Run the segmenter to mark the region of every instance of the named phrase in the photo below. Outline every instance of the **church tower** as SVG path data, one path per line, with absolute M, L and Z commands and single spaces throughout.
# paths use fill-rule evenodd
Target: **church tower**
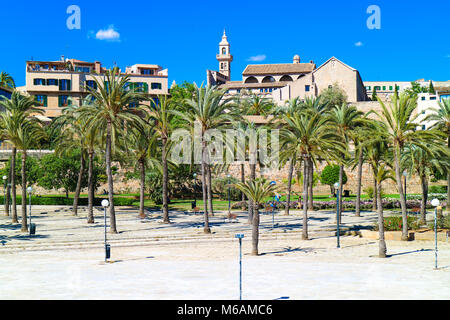
M 219 44 L 219 53 L 216 57 L 219 62 L 219 72 L 227 78 L 227 82 L 231 80 L 231 62 L 233 61 L 233 57 L 230 53 L 230 45 L 228 41 L 227 42 L 227 38 L 225 30 L 222 37 L 222 41 Z

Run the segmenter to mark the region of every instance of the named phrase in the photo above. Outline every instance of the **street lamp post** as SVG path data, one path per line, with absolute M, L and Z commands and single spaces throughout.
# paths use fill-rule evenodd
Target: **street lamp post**
M 111 245 L 107 244 L 107 236 L 106 234 L 107 228 L 106 211 L 108 206 L 109 208 L 109 201 L 105 199 L 105 200 L 102 201 L 101 204 L 104 209 L 104 238 L 105 256 L 105 263 L 110 257 L 110 246 Z
M 340 232 L 339 217 L 340 213 L 339 196 L 339 192 L 340 191 L 336 192 L 337 205 L 336 212 L 337 234 L 337 248 L 340 248 Z M 339 190 L 339 183 L 335 183 L 334 187 L 335 187 L 336 190 Z
M 435 208 L 434 222 L 435 240 L 435 270 L 439 269 L 438 268 L 438 257 L 437 238 L 437 213 L 440 203 L 441 202 L 437 199 L 433 199 L 431 203 Z
M 231 175 L 229 174 L 227 175 L 228 181 L 228 216 L 230 219 L 231 215 L 231 207 L 230 190 L 230 181 Z
M 32 192 L 33 190 L 31 186 L 27 188 L 27 189 L 29 196 L 29 230 L 29 234 L 31 235 L 35 234 L 36 228 L 34 224 L 32 224 L 32 220 L 31 205 Z
M 193 174 L 194 182 L 194 202 L 192 208 L 193 206 L 192 210 L 195 210 L 196 206 L 197 208 L 196 197 L 196 192 L 197 182 L 196 177 L 197 179 L 197 173 L 195 173 Z
M 8 183 L 8 190 L 7 194 L 9 195 L 8 198 L 9 211 L 11 215 L 12 198 L 11 200 L 11 183 Z
M 237 234 L 236 233 L 235 238 L 239 239 L 240 252 L 239 255 L 239 282 L 240 300 L 242 300 L 242 239 L 244 238 L 244 234 Z
M 4 186 L 4 202 L 5 214 L 7 210 L 6 206 L 7 204 L 6 200 L 6 196 L 7 180 L 7 176 L 3 176 Z
M 274 229 L 274 215 L 275 199 L 275 195 L 273 196 L 272 211 L 272 229 Z M 272 181 L 270 184 L 270 185 L 274 185 L 274 186 L 276 185 L 276 181 Z

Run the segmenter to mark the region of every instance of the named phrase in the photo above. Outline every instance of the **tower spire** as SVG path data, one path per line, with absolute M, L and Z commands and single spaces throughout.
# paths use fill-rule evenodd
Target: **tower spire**
M 226 77 L 229 82 L 231 75 L 231 69 L 230 65 L 233 60 L 233 56 L 230 53 L 230 45 L 227 39 L 226 31 L 224 27 L 223 37 L 222 35 L 222 40 L 219 44 L 219 54 L 217 55 L 217 59 L 219 62 L 219 72 Z

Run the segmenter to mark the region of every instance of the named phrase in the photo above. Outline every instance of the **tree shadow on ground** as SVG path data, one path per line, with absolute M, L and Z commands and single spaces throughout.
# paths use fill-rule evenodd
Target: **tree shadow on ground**
M 420 249 L 418 250 L 411 251 L 398 253 L 393 254 L 389 254 L 385 256 L 388 258 L 401 255 L 416 253 L 421 252 L 425 252 L 434 251 L 431 249 Z
M 50 237 L 47 235 L 33 235 L 25 234 L 21 234 L 19 235 L 14 235 L 10 236 L 0 235 L 0 244 L 4 246 L 8 241 L 17 240 L 29 242 L 34 240 L 41 239 L 46 239 Z
M 282 249 L 283 250 L 269 252 L 261 253 L 260 255 L 279 254 L 283 254 L 295 252 L 301 252 L 308 253 L 312 252 L 317 251 L 317 248 L 299 248 L 301 247 L 295 248 L 290 247 L 286 247 Z

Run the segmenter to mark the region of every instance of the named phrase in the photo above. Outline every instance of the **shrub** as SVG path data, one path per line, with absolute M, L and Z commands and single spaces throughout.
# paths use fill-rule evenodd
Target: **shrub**
M 447 192 L 447 186 L 432 186 L 429 188 L 429 192 L 435 194 L 446 194 Z
M 233 201 L 237 201 L 243 198 L 241 196 L 241 191 L 240 191 L 232 185 L 235 184 L 239 182 L 239 180 L 231 176 L 229 180 L 226 176 L 225 178 L 218 178 L 214 179 L 212 183 L 212 187 L 213 193 L 217 195 L 222 199 L 228 199 L 228 183 L 230 183 L 230 199 Z
M 385 231 L 401 231 L 403 222 L 401 216 L 394 216 L 390 217 L 385 217 L 384 220 L 384 227 Z M 416 217 L 408 216 L 407 219 L 408 230 L 411 230 L 418 229 L 419 225 L 418 220 Z M 378 224 L 377 222 L 374 226 L 374 230 L 378 231 Z
M 323 170 L 320 177 L 320 182 L 325 185 L 329 185 L 333 193 L 334 188 L 334 184 L 339 181 L 339 175 L 340 169 L 339 165 L 327 165 Z M 343 184 L 344 186 L 347 182 L 347 176 L 344 170 L 343 175 Z

